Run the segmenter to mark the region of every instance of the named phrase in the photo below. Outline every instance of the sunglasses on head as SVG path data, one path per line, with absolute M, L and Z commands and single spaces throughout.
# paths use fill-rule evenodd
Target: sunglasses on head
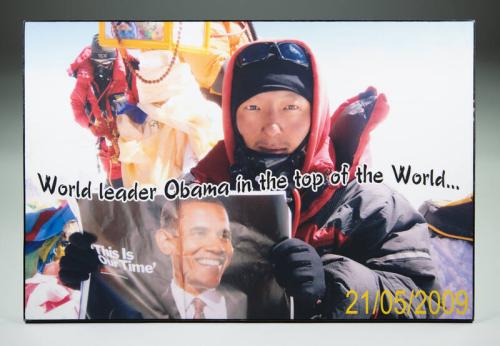
M 258 62 L 265 61 L 275 55 L 278 59 L 288 61 L 309 68 L 310 64 L 310 60 L 305 49 L 296 43 L 288 42 L 262 42 L 260 43 L 256 43 L 249 46 L 239 53 L 236 62 L 239 67 L 243 67 L 250 64 Z

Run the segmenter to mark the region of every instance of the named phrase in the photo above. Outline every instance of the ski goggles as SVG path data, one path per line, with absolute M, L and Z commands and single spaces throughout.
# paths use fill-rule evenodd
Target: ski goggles
M 91 58 L 92 61 L 97 65 L 104 67 L 111 67 L 113 64 L 115 59 L 114 58 L 102 59 L 95 58 Z
M 253 63 L 265 61 L 275 55 L 278 59 L 288 61 L 309 68 L 310 66 L 310 60 L 306 49 L 296 43 L 290 42 L 259 42 L 261 43 L 256 43 L 249 46 L 239 53 L 236 59 L 236 62 L 239 67 L 243 67 Z

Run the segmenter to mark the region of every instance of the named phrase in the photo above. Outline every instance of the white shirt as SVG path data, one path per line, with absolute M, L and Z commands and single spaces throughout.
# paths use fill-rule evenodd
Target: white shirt
M 193 303 L 192 304 L 194 298 L 200 298 L 205 304 L 203 311 L 206 319 L 227 319 L 227 311 L 225 297 L 215 289 L 207 290 L 197 296 L 195 296 L 187 292 L 183 289 L 173 280 L 171 281 L 170 288 L 175 302 L 182 319 L 193 319 L 195 311 Z

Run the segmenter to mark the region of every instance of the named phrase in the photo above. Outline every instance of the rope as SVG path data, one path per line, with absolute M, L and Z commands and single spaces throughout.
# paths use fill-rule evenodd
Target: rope
M 124 59 L 131 72 L 134 73 L 136 77 L 144 83 L 149 84 L 155 84 L 160 82 L 167 77 L 171 70 L 177 58 L 180 42 L 182 30 L 182 22 L 179 22 L 179 27 L 178 27 L 176 43 L 173 54 L 172 58 L 168 66 L 166 71 L 158 78 L 153 80 L 149 80 L 140 75 L 138 71 L 137 71 L 132 67 L 130 62 L 128 59 Z M 116 24 L 116 22 L 112 22 L 112 27 L 114 35 L 118 42 L 121 51 L 126 51 L 123 45 L 121 37 L 118 34 L 118 30 Z

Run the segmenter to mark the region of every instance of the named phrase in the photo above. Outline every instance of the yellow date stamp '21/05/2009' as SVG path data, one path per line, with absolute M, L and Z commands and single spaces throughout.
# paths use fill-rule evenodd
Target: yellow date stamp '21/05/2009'
M 427 292 L 423 290 L 414 290 L 410 291 L 402 290 L 396 290 L 394 293 L 388 290 L 377 291 L 374 297 L 370 295 L 368 291 L 361 293 L 354 290 L 349 290 L 346 295 L 351 301 L 345 312 L 348 315 L 368 314 L 375 315 L 380 313 L 384 315 L 394 314 L 399 315 L 424 315 L 428 314 L 436 316 L 441 314 L 448 315 L 455 313 L 461 315 L 465 315 L 467 311 L 469 298 L 466 290 L 460 290 L 456 292 L 449 290 L 445 290 L 441 292 L 434 290 Z

